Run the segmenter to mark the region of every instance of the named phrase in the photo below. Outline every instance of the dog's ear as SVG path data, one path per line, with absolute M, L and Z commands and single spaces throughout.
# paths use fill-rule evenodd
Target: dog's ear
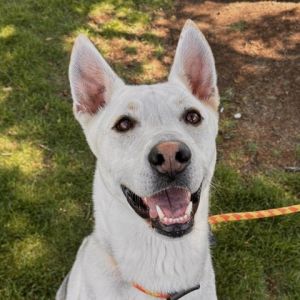
M 177 47 L 174 62 L 169 77 L 169 81 L 182 84 L 196 97 L 200 100 L 216 109 L 217 109 L 219 102 L 219 98 L 217 86 L 217 78 L 214 59 L 210 46 L 202 33 L 190 19 L 185 24 L 182 30 Z
M 74 114 L 78 120 L 83 115 L 87 117 L 92 116 L 97 113 L 100 109 L 104 107 L 111 97 L 113 92 L 120 86 L 124 84 L 121 79 L 117 76 L 87 37 L 80 35 L 76 40 L 72 51 L 69 69 L 69 77 L 72 93 Z

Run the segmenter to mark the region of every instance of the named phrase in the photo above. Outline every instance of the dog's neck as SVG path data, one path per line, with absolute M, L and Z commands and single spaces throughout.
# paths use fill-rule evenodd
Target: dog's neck
M 96 169 L 94 181 L 94 196 L 95 234 L 98 240 L 106 241 L 107 254 L 111 256 L 116 262 L 123 280 L 129 282 L 136 282 L 150 290 L 171 291 L 183 290 L 195 285 L 200 282 L 207 256 L 209 255 L 208 229 L 207 216 L 208 218 L 208 186 L 203 189 L 193 231 L 187 235 L 181 238 L 169 238 L 156 233 L 145 220 L 141 219 L 130 207 L 127 203 L 114 198 L 105 185 L 97 169 Z M 194 265 L 197 260 L 197 266 Z

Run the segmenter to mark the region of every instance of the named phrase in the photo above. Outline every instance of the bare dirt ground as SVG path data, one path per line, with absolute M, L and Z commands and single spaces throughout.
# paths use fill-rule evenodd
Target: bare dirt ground
M 300 122 L 300 5 L 295 3 L 261 2 L 204 1 L 178 1 L 175 14 L 166 21 L 157 19 L 158 27 L 168 29 L 171 36 L 169 41 L 170 48 L 168 52 L 172 56 L 180 29 L 187 18 L 192 18 L 206 36 L 213 50 L 216 61 L 220 91 L 222 96 L 220 142 L 219 146 L 221 159 L 244 171 L 260 169 L 281 168 L 289 166 L 299 166 Z M 240 119 L 233 118 L 236 113 L 242 114 Z
M 101 30 L 107 21 L 114 18 L 114 11 L 98 13 L 90 16 L 90 27 L 101 33 L 94 41 L 104 51 L 106 56 L 121 75 L 131 83 L 157 82 L 165 79 L 172 62 L 179 35 L 184 22 L 189 18 L 196 22 L 207 38 L 215 55 L 221 99 L 219 150 L 219 159 L 244 172 L 257 170 L 282 169 L 286 167 L 299 167 L 300 163 L 300 23 L 300 4 L 289 2 L 269 2 L 205 1 L 181 1 L 177 0 L 173 8 L 168 11 L 154 9 L 150 28 L 124 28 L 127 30 L 105 31 Z M 241 114 L 241 118 L 234 118 L 235 114 Z

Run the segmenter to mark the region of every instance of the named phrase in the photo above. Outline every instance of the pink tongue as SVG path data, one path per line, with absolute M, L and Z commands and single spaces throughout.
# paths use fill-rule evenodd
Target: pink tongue
M 156 209 L 156 204 L 160 207 L 166 217 L 171 218 L 175 218 L 179 217 L 184 216 L 186 210 L 191 198 L 191 194 L 188 190 L 181 188 L 170 188 L 165 190 L 151 196 L 143 198 L 144 202 L 149 206 L 150 218 L 155 218 L 159 216 Z

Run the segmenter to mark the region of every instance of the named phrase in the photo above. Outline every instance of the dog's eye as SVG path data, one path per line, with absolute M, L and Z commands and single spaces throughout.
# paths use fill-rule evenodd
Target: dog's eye
M 129 117 L 125 116 L 123 117 L 117 121 L 113 128 L 117 131 L 120 132 L 125 132 L 131 129 L 135 126 L 136 121 L 135 121 Z
M 187 123 L 195 126 L 201 123 L 202 119 L 203 119 L 201 115 L 197 110 L 193 109 L 186 111 L 184 117 L 185 122 Z

